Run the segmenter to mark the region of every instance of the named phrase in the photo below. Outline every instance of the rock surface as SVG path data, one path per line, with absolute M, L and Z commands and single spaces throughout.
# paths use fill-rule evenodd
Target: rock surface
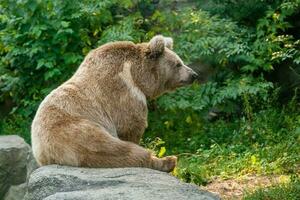
M 27 183 L 23 183 L 19 185 L 14 185 L 10 187 L 4 198 L 4 200 L 22 200 L 24 198 L 26 191 L 27 187 Z
M 37 166 L 32 154 L 30 146 L 20 137 L 11 135 L 12 136 L 0 136 L 0 199 L 9 200 L 22 200 L 26 191 L 25 200 L 38 200 L 42 199 L 51 200 L 96 200 L 100 199 L 109 200 L 121 199 L 140 200 L 150 199 L 153 200 L 157 199 L 162 200 L 170 199 L 191 200 L 214 200 L 219 198 L 208 192 L 202 191 L 195 185 L 183 183 L 166 173 L 161 172 L 145 168 L 125 168 L 103 169 L 95 169 L 79 168 L 53 165 L 42 167 L 31 173 Z
M 25 182 L 28 175 L 36 168 L 36 164 L 33 158 L 30 147 L 21 137 L 13 135 L 7 136 L 0 136 L 0 199 L 3 199 L 6 193 L 12 185 L 19 185 Z
M 184 200 L 214 200 L 219 198 L 208 192 L 202 191 L 195 185 L 183 183 L 174 177 L 166 173 L 161 172 L 145 168 L 125 168 L 103 169 L 97 169 L 79 168 L 53 165 L 39 168 L 32 173 L 29 180 L 27 193 L 24 200 L 39 200 L 43 199 L 48 200 L 96 200 L 100 199 L 107 200 L 123 199 L 138 200 L 143 200 L 147 199 L 156 200 L 156 199 L 163 200 L 177 199 Z

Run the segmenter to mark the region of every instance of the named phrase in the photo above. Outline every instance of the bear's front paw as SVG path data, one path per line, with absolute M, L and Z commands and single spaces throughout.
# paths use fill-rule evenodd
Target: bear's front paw
M 177 157 L 175 156 L 168 156 L 164 158 L 162 158 L 163 163 L 161 171 L 169 172 L 173 171 L 173 170 L 175 167 L 177 163 Z

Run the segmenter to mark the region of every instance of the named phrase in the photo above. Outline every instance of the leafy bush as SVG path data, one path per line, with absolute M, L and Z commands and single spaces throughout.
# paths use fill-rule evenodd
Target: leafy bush
M 13 109 L 8 117 L 5 118 L 2 127 L 5 134 L 19 134 L 29 140 L 29 127 L 33 116 L 40 102 L 52 89 L 56 87 L 72 75 L 86 54 L 92 49 L 108 41 L 119 40 L 127 40 L 140 41 L 143 31 L 140 27 L 142 17 L 140 12 L 130 13 L 130 9 L 135 9 L 136 5 L 130 1 L 96 1 L 92 0 L 76 1 L 50 1 L 28 0 L 16 1 L 12 0 L 6 1 L 0 1 L 1 8 L 0 15 L 1 24 L 0 43 L 1 48 L 0 87 L 1 92 L 0 96 L 0 100 L 11 99 L 14 105 Z
M 149 115 L 150 121 L 146 136 L 151 138 L 158 137 L 163 141 L 168 154 L 176 154 L 180 157 L 178 168 L 174 171 L 175 175 L 186 181 L 201 184 L 206 184 L 216 176 L 226 178 L 239 176 L 251 173 L 262 174 L 290 174 L 299 173 L 297 165 L 299 161 L 298 154 L 300 150 L 297 144 L 299 140 L 299 110 L 298 97 L 297 93 L 288 109 L 277 103 L 282 100 L 279 94 L 284 90 L 276 86 L 281 86 L 277 81 L 271 82 L 269 77 L 277 70 L 285 64 L 296 73 L 299 68 L 299 38 L 297 38 L 297 31 L 292 34 L 287 34 L 293 22 L 289 21 L 289 17 L 298 13 L 299 1 L 286 1 L 280 3 L 276 6 L 267 8 L 263 17 L 257 20 L 256 27 L 243 25 L 234 23 L 230 18 L 224 19 L 215 16 L 211 18 L 209 14 L 201 11 L 186 12 L 182 15 L 177 16 L 177 20 L 186 22 L 181 26 L 177 25 L 175 41 L 186 41 L 175 47 L 181 56 L 191 63 L 206 60 L 215 71 L 214 75 L 210 77 L 209 82 L 203 85 L 196 85 L 180 89 L 173 93 L 165 95 L 152 104 L 152 111 Z M 299 82 L 295 81 L 289 91 L 299 87 Z M 211 118 L 211 114 L 217 115 L 216 119 Z
M 216 176 L 223 178 L 233 178 L 252 173 L 265 175 L 274 174 L 295 174 L 299 173 L 298 164 L 300 160 L 298 155 L 300 150 L 299 144 L 300 138 L 300 126 L 299 109 L 295 110 L 297 103 L 292 101 L 288 106 L 282 109 L 274 108 L 267 102 L 260 106 L 260 111 L 253 113 L 250 119 L 244 116 L 240 118 L 235 117 L 231 120 L 226 117 L 223 117 L 215 121 L 210 121 L 206 119 L 200 118 L 197 112 L 189 112 L 182 110 L 176 110 L 164 111 L 159 109 L 149 115 L 149 127 L 145 135 L 145 141 L 154 141 L 153 138 L 160 138 L 160 147 L 166 147 L 166 154 L 174 154 L 179 156 L 179 164 L 174 174 L 184 180 L 200 184 L 206 184 Z
M 273 9 L 278 2 L 268 8 L 266 16 L 259 19 L 255 31 L 249 26 L 240 25 L 228 18 L 213 16 L 207 12 L 196 9 L 171 10 L 155 9 L 156 4 L 146 0 L 138 2 L 128 0 L 116 1 L 102 1 L 86 0 L 78 2 L 68 1 L 48 1 L 28 0 L 16 1 L 1 1 L 1 27 L 0 42 L 1 50 L 0 87 L 1 91 L 0 100 L 4 101 L 8 99 L 14 103 L 10 114 L 4 118 L 2 125 L 5 134 L 15 132 L 28 138 L 30 122 L 39 103 L 51 90 L 71 76 L 85 55 L 89 50 L 109 41 L 120 40 L 129 40 L 139 42 L 148 39 L 157 33 L 161 33 L 175 37 L 175 51 L 188 63 L 206 62 L 215 72 L 206 85 L 184 88 L 173 94 L 162 97 L 158 102 L 160 106 L 166 109 L 178 108 L 195 110 L 207 112 L 210 108 L 214 107 L 226 112 L 237 112 L 242 105 L 242 99 L 248 99 L 253 96 L 259 96 L 265 101 L 273 84 L 266 80 L 265 74 L 287 60 L 291 60 L 295 64 L 299 64 L 299 41 L 292 36 L 283 33 L 290 25 L 286 18 L 296 13 L 299 6 L 299 1 L 284 1 L 277 9 Z M 225 1 L 223 5 L 225 11 L 232 4 Z M 255 4 L 248 4 L 251 8 L 255 10 Z M 231 18 L 242 21 L 243 17 Z
M 292 25 L 287 18 L 298 13 L 298 9 L 300 5 L 300 1 L 285 1 L 277 8 L 267 10 L 266 16 L 259 19 L 255 29 L 241 25 L 238 25 L 229 19 L 222 19 L 202 11 L 185 11 L 184 14 L 173 13 L 173 16 L 169 14 L 163 17 L 167 24 L 172 24 L 172 19 L 176 17 L 177 22 L 171 30 L 176 30 L 174 37 L 178 44 L 175 44 L 176 50 L 186 61 L 190 63 L 207 61 L 216 73 L 210 78 L 211 82 L 202 86 L 200 90 L 196 87 L 190 87 L 191 91 L 185 88 L 173 94 L 162 97 L 159 101 L 162 107 L 170 108 L 174 107 L 181 108 L 189 107 L 200 110 L 218 106 L 224 109 L 234 106 L 233 102 L 240 105 L 241 103 L 240 99 L 256 96 L 260 96 L 262 100 L 266 100 L 268 96 L 269 90 L 273 88 L 273 84 L 269 81 L 268 77 L 282 65 L 286 65 L 294 73 L 300 70 L 299 63 L 300 55 L 299 48 L 300 40 L 289 34 L 285 34 Z M 299 87 L 300 80 L 297 74 L 290 92 L 295 88 Z

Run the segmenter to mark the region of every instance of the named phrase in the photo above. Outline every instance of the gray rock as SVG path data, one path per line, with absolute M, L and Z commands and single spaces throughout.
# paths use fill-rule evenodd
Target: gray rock
M 120 199 L 141 200 L 149 199 L 153 200 L 157 199 L 162 200 L 178 199 L 183 200 L 214 200 L 219 198 L 208 192 L 200 190 L 196 185 L 188 184 L 182 182 L 169 174 L 145 168 L 124 168 L 102 169 L 80 168 L 53 165 L 39 168 L 32 173 L 29 180 L 27 193 L 24 200 L 39 200 L 43 199 L 48 200 L 110 200 Z
M 23 199 L 26 192 L 27 186 L 27 184 L 25 183 L 23 183 L 19 185 L 14 185 L 10 187 L 4 198 L 4 200 L 21 200 Z
M 27 175 L 29 175 L 33 169 L 37 167 L 35 160 L 33 158 L 30 146 L 24 141 L 21 137 L 13 135 L 8 136 L 0 136 L 0 199 L 4 199 L 3 198 L 5 194 L 8 190 L 11 185 L 18 185 L 26 182 Z

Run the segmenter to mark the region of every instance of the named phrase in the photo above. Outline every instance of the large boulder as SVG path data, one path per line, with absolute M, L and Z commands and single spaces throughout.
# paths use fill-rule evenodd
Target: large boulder
M 12 185 L 9 189 L 7 193 L 5 195 L 4 200 L 23 200 L 24 197 L 27 189 L 27 183 L 26 182 L 19 185 Z
M 25 183 L 27 177 L 37 166 L 32 154 L 30 146 L 20 137 L 15 135 L 10 135 L 8 136 L 0 136 L 0 199 L 11 199 L 11 196 L 16 190 L 18 195 L 25 193 L 25 188 L 23 183 Z M 4 197 L 9 189 L 10 197 Z M 12 189 L 10 190 L 10 186 Z
M 39 168 L 32 173 L 29 180 L 27 193 L 24 200 L 39 200 L 43 199 L 48 200 L 110 200 L 121 199 L 140 200 L 149 199 L 153 200 L 157 199 L 162 200 L 178 199 L 183 200 L 214 200 L 219 198 L 208 192 L 200 190 L 197 186 L 190 184 L 184 183 L 166 173 L 161 172 L 145 168 L 124 168 L 102 169 L 80 168 L 53 165 Z

